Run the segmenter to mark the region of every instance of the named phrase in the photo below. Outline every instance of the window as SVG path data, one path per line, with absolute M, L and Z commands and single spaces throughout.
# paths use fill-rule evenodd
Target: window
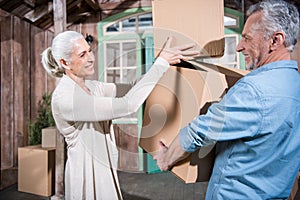
M 238 22 L 238 17 L 234 16 L 231 15 L 226 13 L 224 16 L 224 26 L 228 28 L 238 28 L 239 24 L 238 26 L 239 20 Z
M 139 32 L 144 31 L 150 29 L 152 29 L 152 13 L 145 13 L 147 14 L 143 14 L 130 17 L 131 18 L 122 19 L 116 22 L 105 27 L 104 28 L 104 34 L 118 33 L 123 32 Z
M 105 74 L 105 82 L 120 83 L 127 83 L 135 79 L 136 77 L 137 64 L 136 53 L 136 41 L 134 40 L 125 40 L 123 41 L 109 41 L 105 42 L 105 55 L 106 53 L 105 60 L 104 72 Z
M 220 58 L 207 58 L 202 60 L 205 62 L 211 63 L 215 64 L 218 64 L 234 68 L 239 68 L 239 55 L 236 51 L 236 47 L 238 42 L 238 35 L 236 34 L 231 34 L 229 35 L 225 35 L 225 46 L 224 55 Z

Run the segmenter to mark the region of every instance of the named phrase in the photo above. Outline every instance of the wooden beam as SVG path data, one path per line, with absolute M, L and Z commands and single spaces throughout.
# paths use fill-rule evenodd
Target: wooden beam
M 10 14 L 9 13 L 5 11 L 0 8 L 0 17 L 8 17 Z
M 66 30 L 66 20 L 67 16 L 66 5 L 66 0 L 53 0 L 53 7 L 54 25 L 54 31 L 55 35 Z
M 30 5 L 32 7 L 34 7 L 36 2 L 36 0 L 24 0 L 24 3 Z
M 53 7 L 53 3 L 49 1 L 47 5 L 43 5 L 39 7 L 35 10 L 32 10 L 24 15 L 24 17 L 31 21 L 31 22 L 35 22 L 44 16 L 50 13 L 51 11 L 52 13 Z
M 65 154 L 66 147 L 65 143 L 64 138 L 59 132 L 57 129 L 56 146 L 56 158 L 55 177 L 56 175 L 55 182 L 55 195 L 52 199 L 64 199 L 64 180 L 65 162 L 66 152 Z M 66 3 L 67 5 L 66 0 L 53 0 L 53 5 L 54 27 L 54 36 L 66 30 L 66 20 L 67 16 Z
M 98 2 L 94 0 L 85 0 L 86 3 L 92 8 L 96 11 L 99 11 L 100 9 Z
M 101 10 L 109 10 L 118 9 L 122 10 L 130 8 L 147 7 L 152 6 L 152 1 L 148 0 L 128 0 L 126 1 L 118 2 L 114 1 L 110 2 L 100 3 L 99 6 Z

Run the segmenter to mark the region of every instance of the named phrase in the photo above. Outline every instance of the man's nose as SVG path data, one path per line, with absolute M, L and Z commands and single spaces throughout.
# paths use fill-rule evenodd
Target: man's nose
M 242 44 L 242 42 L 239 42 L 237 46 L 236 45 L 236 50 L 237 52 L 241 52 L 244 48 Z

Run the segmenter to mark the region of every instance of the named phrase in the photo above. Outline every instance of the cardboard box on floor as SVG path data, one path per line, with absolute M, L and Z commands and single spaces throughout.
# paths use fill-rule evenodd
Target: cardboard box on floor
M 144 114 L 143 125 L 139 145 L 147 152 L 153 155 L 160 149 L 158 144 L 161 139 L 168 147 L 179 132 L 180 129 L 184 127 L 197 116 L 206 112 L 211 103 L 219 101 L 229 87 L 230 87 L 240 78 L 244 76 L 247 72 L 243 70 L 234 69 L 203 63 L 190 62 L 185 64 L 189 68 L 173 67 L 167 71 L 155 87 L 147 99 Z M 205 181 L 209 180 L 213 166 L 215 156 L 213 146 L 202 148 L 184 160 L 176 164 L 171 170 L 174 174 L 186 183 L 191 183 Z
M 55 190 L 55 148 L 42 148 L 40 144 L 36 146 L 32 146 L 20 147 L 18 149 L 18 191 L 30 193 L 42 196 L 50 196 L 54 194 Z

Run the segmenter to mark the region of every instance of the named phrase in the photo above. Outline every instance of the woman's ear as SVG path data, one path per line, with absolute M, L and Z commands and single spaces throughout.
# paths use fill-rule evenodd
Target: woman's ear
M 60 61 L 60 63 L 65 69 L 70 70 L 69 64 L 70 63 L 64 60 L 65 59 L 60 59 L 59 63 Z
M 273 51 L 280 47 L 284 46 L 285 36 L 286 35 L 282 32 L 275 32 L 271 38 L 272 39 L 271 50 Z

